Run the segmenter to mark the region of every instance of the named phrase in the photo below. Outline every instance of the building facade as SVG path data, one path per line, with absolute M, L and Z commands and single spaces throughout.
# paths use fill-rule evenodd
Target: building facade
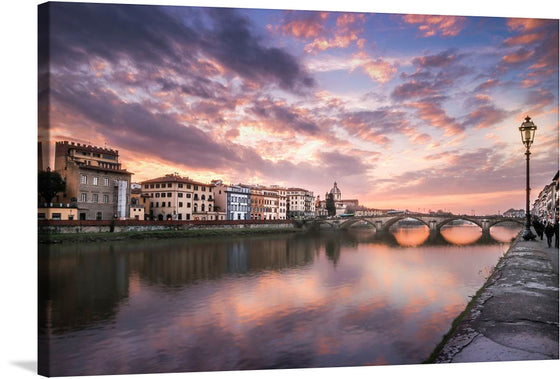
M 132 173 L 122 168 L 117 150 L 110 149 L 66 141 L 56 142 L 55 151 L 55 169 L 66 182 L 66 189 L 60 202 L 75 203 L 78 210 L 77 218 L 81 220 L 97 220 L 124 219 L 129 218 L 130 206 L 130 186 Z
M 315 217 L 315 199 L 312 191 L 307 191 L 309 190 L 298 188 L 287 188 L 286 191 L 286 206 L 287 218 Z
M 146 194 L 149 199 L 149 208 L 148 219 L 157 220 L 218 220 L 223 219 L 224 215 L 214 209 L 214 202 L 213 185 L 199 182 L 186 177 L 179 176 L 178 174 L 169 174 L 164 176 L 148 180 L 141 183 L 142 187 L 142 194 Z
M 326 213 L 326 199 L 332 194 L 333 198 L 336 210 L 336 216 L 343 214 L 350 213 L 354 214 L 359 207 L 359 201 L 356 199 L 343 199 L 341 191 L 338 186 L 336 181 L 330 191 L 325 194 L 325 200 L 320 200 L 318 197 L 319 208 L 318 212 L 322 214 Z
M 226 194 L 227 220 L 250 220 L 251 208 L 251 189 L 240 185 L 231 185 L 226 187 Z

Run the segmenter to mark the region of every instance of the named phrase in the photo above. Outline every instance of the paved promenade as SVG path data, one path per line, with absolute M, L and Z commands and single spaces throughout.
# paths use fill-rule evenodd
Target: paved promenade
M 538 360 L 559 359 L 559 297 L 558 248 L 547 248 L 546 237 L 543 242 L 539 239 L 532 241 L 517 240 L 496 268 L 488 283 L 443 348 L 435 362 L 439 363 Z

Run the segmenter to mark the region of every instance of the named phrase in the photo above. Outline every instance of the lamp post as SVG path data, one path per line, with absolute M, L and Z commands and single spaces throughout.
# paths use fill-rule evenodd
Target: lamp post
M 531 232 L 531 225 L 530 202 L 530 167 L 529 163 L 530 159 L 530 148 L 534 140 L 535 132 L 537 128 L 535 124 L 531 120 L 531 119 L 528 115 L 519 128 L 521 135 L 522 141 L 526 149 L 525 156 L 526 154 L 526 218 L 525 229 L 522 235 L 524 240 L 532 240 L 536 238 L 536 235 Z

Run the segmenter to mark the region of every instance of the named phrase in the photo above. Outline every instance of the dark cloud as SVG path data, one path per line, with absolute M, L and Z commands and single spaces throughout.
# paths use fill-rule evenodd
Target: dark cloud
M 460 63 L 465 54 L 459 54 L 453 49 L 448 49 L 438 54 L 432 55 L 421 56 L 414 58 L 412 62 L 416 69 L 412 74 L 404 73 L 400 74 L 404 82 L 400 85 L 396 86 L 391 94 L 391 98 L 396 101 L 406 101 L 426 97 L 441 96 L 442 93 L 450 88 L 461 78 L 472 72 L 472 69 Z
M 341 118 L 341 122 L 348 133 L 366 140 L 380 144 L 387 144 L 391 142 L 387 135 L 396 135 L 408 131 L 410 126 L 406 112 L 390 110 L 380 109 L 373 111 L 369 111 L 349 112 L 344 114 Z
M 171 116 L 160 113 L 152 113 L 143 106 L 137 103 L 126 103 L 110 92 L 100 90 L 92 91 L 87 88 L 78 86 L 70 87 L 63 87 L 57 86 L 52 92 L 53 100 L 62 103 L 72 112 L 76 112 L 94 123 L 96 129 L 90 132 L 104 135 L 113 144 L 132 151 L 140 151 L 148 155 L 154 155 L 166 160 L 196 167 L 210 168 L 227 166 L 234 162 L 240 162 L 241 158 L 234 150 L 214 142 L 206 133 L 192 126 L 186 126 L 178 122 Z
M 457 53 L 455 49 L 450 49 L 442 52 L 438 54 L 432 55 L 428 55 L 414 58 L 412 63 L 416 66 L 420 68 L 445 68 L 457 62 L 461 57 Z
M 296 108 L 283 104 L 277 104 L 268 99 L 262 99 L 255 102 L 253 106 L 248 109 L 249 112 L 258 117 L 266 123 L 266 126 L 278 131 L 291 131 L 313 135 L 319 134 L 320 128 L 318 124 L 312 120 L 311 120 L 309 116 L 304 114 Z
M 265 85 L 275 84 L 286 90 L 299 92 L 314 85 L 314 81 L 295 57 L 281 49 L 264 46 L 261 40 L 250 30 L 250 22 L 233 9 L 177 7 L 164 8 L 140 5 L 61 3 L 50 3 L 50 45 L 40 45 L 40 57 L 46 57 L 45 49 L 49 49 L 51 67 L 56 70 L 65 69 L 76 71 L 82 64 L 91 65 L 94 58 L 101 58 L 115 65 L 130 64 L 145 72 L 154 72 L 163 67 L 182 77 L 190 77 L 193 66 L 199 64 L 197 59 L 200 54 L 213 58 L 221 64 L 246 79 Z M 195 77 L 192 84 L 181 87 L 184 92 L 198 96 L 210 96 L 210 92 L 201 91 L 206 87 L 200 77 Z M 196 69 L 204 70 L 209 68 L 202 66 Z M 200 20 L 209 20 L 205 24 Z
M 247 78 L 265 83 L 266 79 L 275 79 L 283 89 L 300 89 L 314 86 L 314 80 L 292 56 L 281 49 L 263 46 L 258 38 L 251 33 L 249 20 L 241 16 L 233 10 L 217 9 L 207 9 L 214 24 L 214 30 L 204 39 L 206 43 L 204 49 L 223 64 Z
M 319 154 L 319 160 L 321 164 L 329 173 L 333 177 L 339 178 L 357 175 L 363 175 L 365 178 L 366 171 L 370 166 L 366 166 L 359 158 L 352 155 L 349 155 L 338 152 L 323 152 Z

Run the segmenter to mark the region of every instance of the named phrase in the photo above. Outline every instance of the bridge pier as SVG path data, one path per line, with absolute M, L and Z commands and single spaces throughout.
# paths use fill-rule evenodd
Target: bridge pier
M 429 223 L 430 234 L 431 232 L 435 232 L 439 231 L 437 229 L 437 221 L 435 220 L 430 220 Z
M 481 222 L 481 223 L 483 234 L 487 233 L 487 235 L 490 231 L 490 220 L 486 219 L 483 219 Z
M 382 233 L 383 229 L 382 228 L 382 221 L 380 220 L 376 220 L 375 223 L 375 228 L 377 233 Z

